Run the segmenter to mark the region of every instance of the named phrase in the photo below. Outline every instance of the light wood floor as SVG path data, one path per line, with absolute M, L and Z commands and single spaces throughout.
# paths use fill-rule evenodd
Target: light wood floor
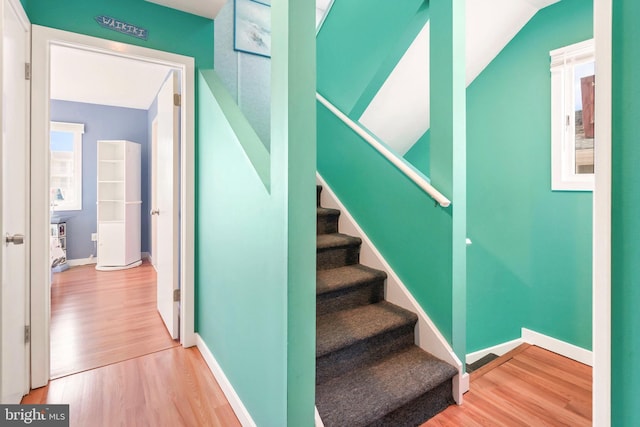
M 95 270 L 94 265 L 77 266 L 53 276 L 51 294 L 51 377 L 56 378 L 147 354 L 179 345 L 168 333 L 156 309 L 156 272 L 152 265 L 146 262 L 139 267 L 126 270 L 104 272 Z
M 233 427 L 240 425 L 224 395 L 196 348 L 185 349 L 169 338 L 155 309 L 155 271 L 147 264 L 138 269 L 107 273 L 97 272 L 90 266 L 69 270 L 63 282 L 57 283 L 62 274 L 55 278 L 52 293 L 52 334 L 61 332 L 65 327 L 74 329 L 74 337 L 65 345 L 56 344 L 56 351 L 63 361 L 59 373 L 75 369 L 85 371 L 52 380 L 48 386 L 32 391 L 21 403 L 70 403 L 70 426 L 210 426 Z M 450 406 L 421 427 L 530 426 L 591 426 L 591 407 L 592 369 L 587 366 L 534 346 L 524 345 L 471 374 L 471 390 L 465 394 L 463 406 Z M 108 274 L 109 281 L 98 280 L 102 274 Z M 103 335 L 91 336 L 96 330 L 105 331 Z
M 34 390 L 22 400 L 22 404 L 69 404 L 70 427 L 150 426 L 157 427 L 201 426 L 224 427 L 236 427 L 240 424 L 216 381 L 196 348 L 175 347 L 136 358 L 53 380 L 45 387 Z
M 592 400 L 592 368 L 535 346 L 524 345 L 471 374 L 470 391 L 464 395 L 464 405 L 450 407 L 427 422 L 422 427 L 446 426 L 450 427 L 501 426 L 591 426 Z
M 70 404 L 70 426 L 211 426 L 230 427 L 241 426 L 214 377 L 196 348 L 185 349 L 169 336 L 156 309 L 156 274 L 152 266 L 146 263 L 137 268 L 111 272 L 97 272 L 93 265 L 78 267 L 54 275 L 52 288 L 51 337 L 51 367 L 53 380 L 47 386 L 34 390 L 22 400 L 22 404 Z

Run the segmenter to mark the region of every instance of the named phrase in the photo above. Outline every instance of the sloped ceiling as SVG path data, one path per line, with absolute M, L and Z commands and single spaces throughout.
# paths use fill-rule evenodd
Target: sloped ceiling
M 404 155 L 411 147 L 430 127 L 429 114 L 429 21 L 409 48 L 362 115 L 359 121 L 400 155 Z M 470 84 L 535 14 L 540 9 L 560 0 L 466 0 L 466 84 Z
M 166 66 L 128 59 L 118 56 L 60 46 L 51 46 L 51 98 L 55 99 L 95 104 L 142 109 L 148 109 L 171 68 Z

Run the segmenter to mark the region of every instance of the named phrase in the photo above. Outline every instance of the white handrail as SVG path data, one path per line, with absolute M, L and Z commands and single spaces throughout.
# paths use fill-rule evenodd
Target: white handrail
M 452 203 L 443 195 L 428 182 L 402 161 L 398 157 L 382 144 L 374 138 L 360 126 L 344 114 L 321 95 L 316 92 L 316 98 L 335 115 L 373 147 L 417 185 L 423 190 L 441 206 L 446 208 Z

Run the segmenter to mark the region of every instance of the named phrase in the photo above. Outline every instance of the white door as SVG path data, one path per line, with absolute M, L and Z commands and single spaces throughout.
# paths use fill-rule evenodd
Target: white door
M 157 179 L 158 175 L 157 156 L 155 155 L 157 152 L 157 118 L 152 121 L 152 123 L 151 154 L 152 152 L 151 160 L 152 158 L 151 173 L 151 208 L 157 206 Z M 157 269 L 157 215 L 151 215 L 151 261 L 153 266 Z
M 153 154 L 157 168 L 156 206 L 152 206 L 152 214 L 157 216 L 157 254 L 152 254 L 156 261 L 157 279 L 157 304 L 158 310 L 169 332 L 174 339 L 178 337 L 179 324 L 178 319 L 179 308 L 178 301 L 174 301 L 174 291 L 178 289 L 178 208 L 179 204 L 178 193 L 178 126 L 179 108 L 174 103 L 174 94 L 178 94 L 178 80 L 176 72 L 170 72 L 158 95 L 157 130 L 157 148 Z
M 18 0 L 2 0 L 1 22 L 2 32 L 2 111 L 2 134 L 0 187 L 2 206 L 0 210 L 1 228 L 0 243 L 2 287 L 0 294 L 1 308 L 1 349 L 2 355 L 0 367 L 1 403 L 19 403 L 23 395 L 29 391 L 28 363 L 28 345 L 25 339 L 25 328 L 28 323 L 27 297 L 28 287 L 28 262 L 27 253 L 29 208 L 28 203 L 29 145 L 28 128 L 29 102 L 29 83 L 25 78 L 25 65 L 29 60 L 30 24 Z

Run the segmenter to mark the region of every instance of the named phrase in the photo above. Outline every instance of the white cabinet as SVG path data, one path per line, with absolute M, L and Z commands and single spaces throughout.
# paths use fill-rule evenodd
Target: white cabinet
M 97 224 L 98 240 L 97 261 L 96 270 L 114 270 L 134 267 L 141 264 L 141 164 L 141 144 L 123 140 L 109 140 L 107 141 L 98 141 L 97 154 Z

